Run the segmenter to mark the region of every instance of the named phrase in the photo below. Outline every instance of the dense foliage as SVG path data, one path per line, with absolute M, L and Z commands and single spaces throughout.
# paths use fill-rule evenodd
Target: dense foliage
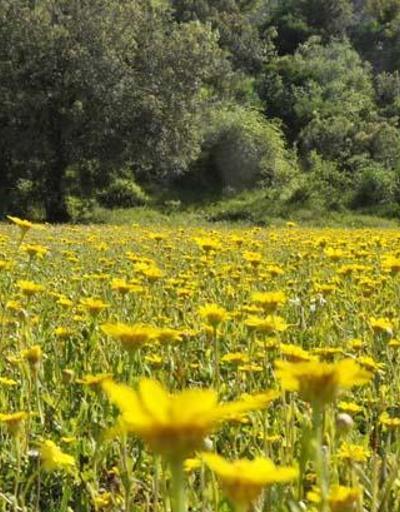
M 330 209 L 384 207 L 396 213 L 399 200 L 400 140 L 399 124 L 400 106 L 400 0 L 92 0 L 0 0 L 0 213 L 14 212 L 61 222 L 71 217 L 70 204 L 143 205 L 143 200 L 129 199 L 133 187 L 141 197 L 147 195 L 140 189 L 195 188 L 200 192 L 229 193 L 260 185 L 292 201 L 316 201 Z M 327 181 L 336 200 L 323 188 L 313 186 Z M 115 183 L 127 186 L 114 197 Z

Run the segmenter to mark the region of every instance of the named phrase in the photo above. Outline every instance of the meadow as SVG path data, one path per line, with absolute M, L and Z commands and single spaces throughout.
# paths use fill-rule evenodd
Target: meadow
M 190 511 L 341 512 L 391 512 L 400 510 L 399 302 L 400 298 L 400 232 L 394 229 L 307 229 L 290 222 L 280 228 L 149 225 L 101 226 L 47 226 L 12 217 L 0 227 L 0 333 L 2 353 L 0 364 L 0 511 L 140 511 L 179 512 Z

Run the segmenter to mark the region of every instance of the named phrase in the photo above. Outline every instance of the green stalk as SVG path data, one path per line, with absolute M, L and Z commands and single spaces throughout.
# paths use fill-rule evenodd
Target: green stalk
M 217 391 L 219 394 L 220 386 L 220 362 L 219 345 L 217 332 L 217 328 L 215 326 L 213 329 L 214 357 L 214 380 L 215 384 L 214 384 Z
M 171 484 L 172 512 L 186 512 L 186 505 L 185 486 L 183 460 L 179 459 L 170 460 L 169 465 L 170 463 L 171 475 L 172 477 Z
M 324 408 L 313 403 L 313 423 L 315 444 L 314 457 L 321 498 L 320 508 L 320 512 L 329 512 L 329 504 L 328 500 L 329 488 L 329 478 L 327 462 L 323 447 L 323 428 Z

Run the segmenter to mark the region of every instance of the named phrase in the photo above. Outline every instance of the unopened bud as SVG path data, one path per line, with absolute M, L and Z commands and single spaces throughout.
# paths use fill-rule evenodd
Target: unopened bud
M 213 449 L 213 444 L 212 440 L 208 437 L 206 437 L 203 441 L 203 450 L 211 452 Z
M 350 431 L 353 427 L 354 425 L 354 421 L 352 417 L 349 414 L 345 413 L 340 413 L 336 418 L 336 427 L 340 434 L 341 433 L 346 433 Z

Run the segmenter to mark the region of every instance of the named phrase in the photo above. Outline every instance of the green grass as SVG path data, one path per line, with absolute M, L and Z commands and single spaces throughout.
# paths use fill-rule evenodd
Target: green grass
M 316 207 L 306 207 L 295 204 L 289 204 L 282 201 L 269 199 L 263 189 L 259 191 L 245 192 L 234 197 L 221 199 L 207 204 L 187 206 L 176 204 L 172 208 L 170 203 L 151 206 L 127 209 L 101 210 L 98 220 L 103 223 L 114 225 L 139 224 L 155 225 L 159 224 L 172 225 L 236 224 L 240 225 L 275 226 L 285 225 L 287 221 L 294 221 L 301 225 L 311 227 L 387 228 L 394 228 L 399 226 L 399 219 L 386 217 L 369 213 L 361 213 L 352 211 L 330 212 Z

